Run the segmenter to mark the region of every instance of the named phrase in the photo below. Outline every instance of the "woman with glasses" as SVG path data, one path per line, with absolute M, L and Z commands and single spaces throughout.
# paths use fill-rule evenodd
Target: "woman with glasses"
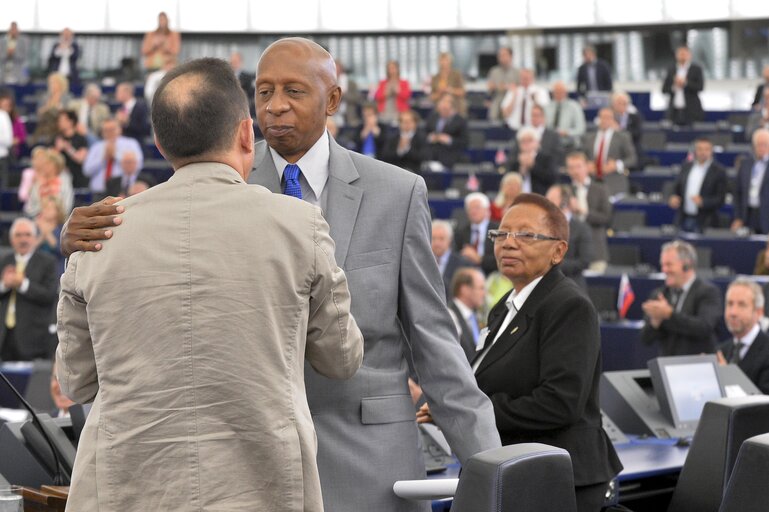
M 497 425 L 503 444 L 538 442 L 562 448 L 570 453 L 573 468 L 578 512 L 596 512 L 602 509 L 609 482 L 620 472 L 622 466 L 608 437 L 603 430 L 598 399 L 598 388 L 601 369 L 599 319 L 589 300 L 572 280 L 565 277 L 559 267 L 568 249 L 568 222 L 560 209 L 543 197 L 535 194 L 520 194 L 504 216 L 498 230 L 490 230 L 488 236 L 494 240 L 494 252 L 500 272 L 512 281 L 514 289 L 497 303 L 489 313 L 487 337 L 482 339 L 472 365 L 479 386 L 490 398 L 494 407 Z M 420 421 L 429 421 L 429 410 L 423 408 L 417 416 Z

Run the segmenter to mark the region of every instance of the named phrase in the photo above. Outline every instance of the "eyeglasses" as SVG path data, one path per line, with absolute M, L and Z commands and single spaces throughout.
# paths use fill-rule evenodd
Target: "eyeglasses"
M 531 243 L 536 240 L 547 241 L 563 241 L 559 238 L 530 232 L 509 232 L 497 230 L 489 230 L 487 235 L 489 239 L 496 243 L 502 243 L 509 237 L 516 239 L 524 243 Z

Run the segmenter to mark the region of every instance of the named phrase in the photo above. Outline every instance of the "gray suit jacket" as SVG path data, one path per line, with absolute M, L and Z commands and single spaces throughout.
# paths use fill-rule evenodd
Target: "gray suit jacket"
M 112 512 L 127 510 L 167 511 L 222 510 L 236 511 L 273 510 L 302 512 L 322 510 L 321 488 L 316 460 L 317 442 L 306 397 L 303 368 L 305 359 L 322 374 L 338 379 L 350 377 L 362 363 L 362 335 L 350 315 L 350 297 L 342 270 L 335 263 L 329 229 L 318 208 L 246 184 L 233 168 L 217 163 L 197 163 L 180 168 L 169 181 L 124 201 L 123 224 L 98 252 L 73 253 L 62 282 L 59 316 L 58 376 L 63 392 L 78 402 L 96 400 L 81 435 L 67 510 Z
M 468 362 L 458 342 L 456 331 L 447 309 L 439 271 L 430 247 L 431 229 L 425 183 L 420 176 L 344 149 L 331 139 L 325 217 L 336 245 L 336 260 L 346 273 L 352 299 L 352 312 L 363 334 L 365 345 L 363 366 L 353 378 L 344 382 L 330 381 L 307 367 L 306 376 L 308 399 L 318 435 L 318 461 L 326 510 L 337 512 L 425 510 L 427 506 L 397 498 L 391 489 L 395 480 L 425 478 L 414 407 L 407 386 L 409 359 L 431 407 L 432 414 L 462 463 L 475 453 L 500 445 L 490 401 L 477 387 Z M 256 143 L 255 168 L 248 180 L 280 193 L 281 189 L 277 172 L 266 142 Z
M 635 148 L 629 133 L 615 130 L 612 135 L 607 154 L 607 159 L 622 161 L 626 170 L 635 168 L 638 164 L 638 159 Z M 595 160 L 595 147 L 597 132 L 592 132 L 584 135 L 582 145 L 585 152 L 590 160 Z

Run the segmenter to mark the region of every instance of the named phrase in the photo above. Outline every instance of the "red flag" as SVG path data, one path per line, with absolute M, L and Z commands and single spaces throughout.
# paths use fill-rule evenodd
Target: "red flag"
M 617 305 L 618 312 L 621 319 L 625 319 L 628 311 L 635 299 L 635 295 L 631 285 L 627 274 L 623 273 L 620 281 Z

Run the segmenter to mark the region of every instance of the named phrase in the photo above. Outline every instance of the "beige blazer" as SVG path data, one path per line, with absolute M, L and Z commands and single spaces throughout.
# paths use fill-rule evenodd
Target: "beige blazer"
M 235 171 L 224 164 L 206 163 L 181 167 L 168 182 L 125 200 L 123 222 L 100 252 L 73 254 L 63 277 L 58 312 L 59 346 L 57 350 L 58 375 L 63 391 L 77 402 L 95 401 L 80 440 L 67 511 L 317 511 L 323 508 L 316 458 L 316 437 L 306 398 L 304 379 L 304 360 L 325 377 L 341 379 L 352 377 L 362 361 L 362 335 L 349 313 L 350 301 L 345 275 L 334 260 L 334 243 L 319 208 L 290 197 L 274 194 L 259 186 L 247 186 Z

